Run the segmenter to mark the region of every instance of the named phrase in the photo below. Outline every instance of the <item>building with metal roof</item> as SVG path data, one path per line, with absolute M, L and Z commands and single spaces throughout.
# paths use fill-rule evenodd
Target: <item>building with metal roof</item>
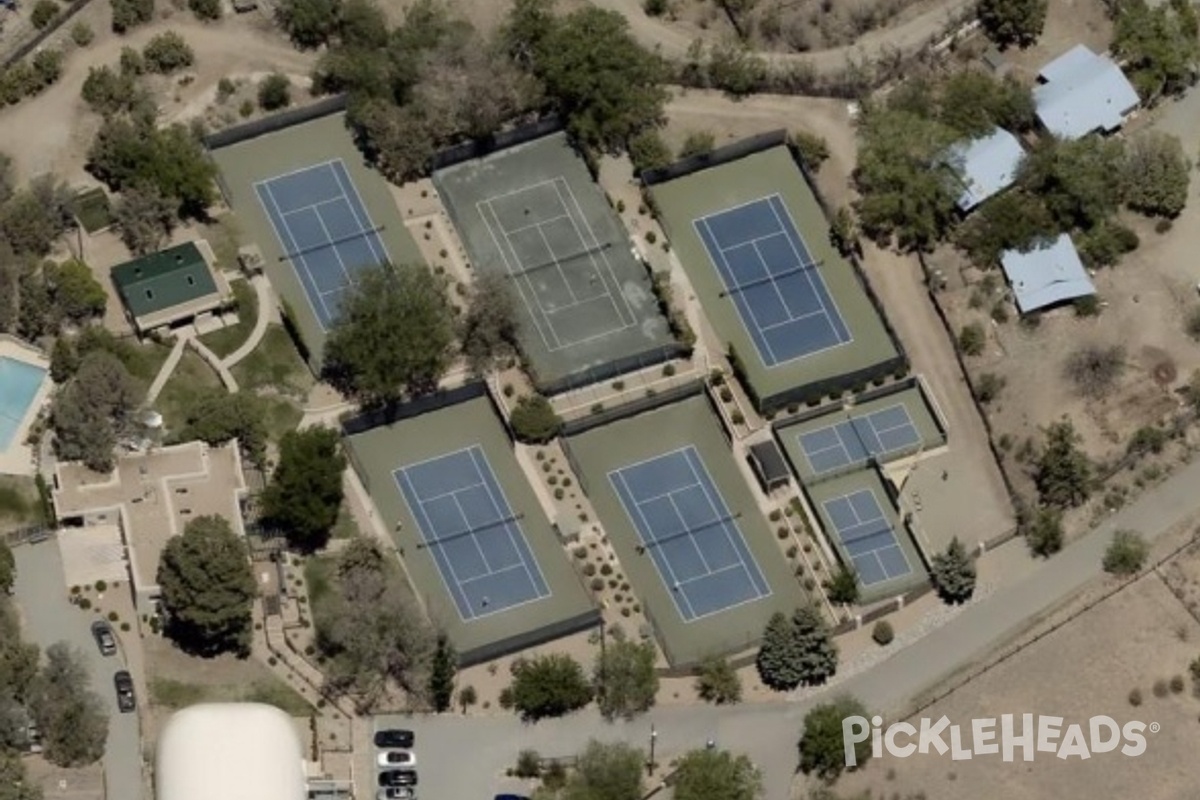
M 230 287 L 222 275 L 214 268 L 215 258 L 208 244 L 201 240 L 186 243 L 118 265 L 111 270 L 111 278 L 134 326 L 140 333 L 189 320 L 225 305 L 231 297 Z
M 1025 151 L 1016 136 L 1001 128 L 996 128 L 988 135 L 958 143 L 951 147 L 946 163 L 962 186 L 962 191 L 957 201 L 958 208 L 965 213 L 1007 188 L 1014 182 Z
M 1011 285 L 1018 308 L 1023 314 L 1096 293 L 1094 286 L 1069 235 L 1063 233 L 1054 241 L 1025 252 L 1014 250 L 1005 251 L 1001 257 L 1001 264 Z
M 1110 133 L 1120 128 L 1127 116 L 1138 107 L 1140 101 L 1136 91 L 1117 64 L 1107 57 L 1095 54 L 1081 43 L 1045 66 L 1038 75 L 1040 84 L 1033 89 L 1037 117 L 1046 130 L 1063 139 L 1076 139 L 1097 131 Z
M 180 710 L 170 717 L 159 736 L 156 753 L 155 783 L 157 800 L 306 800 L 308 793 L 306 767 L 301 741 L 290 717 L 278 708 L 258 703 L 204 703 Z

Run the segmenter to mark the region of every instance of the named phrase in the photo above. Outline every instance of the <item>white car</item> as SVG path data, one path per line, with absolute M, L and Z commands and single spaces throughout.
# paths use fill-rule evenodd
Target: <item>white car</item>
M 376 796 L 378 800 L 413 800 L 415 793 L 411 787 L 390 787 L 379 789 Z
M 415 754 L 409 750 L 388 750 L 379 753 L 377 760 L 378 766 L 390 768 L 411 768 L 416 766 L 416 761 Z

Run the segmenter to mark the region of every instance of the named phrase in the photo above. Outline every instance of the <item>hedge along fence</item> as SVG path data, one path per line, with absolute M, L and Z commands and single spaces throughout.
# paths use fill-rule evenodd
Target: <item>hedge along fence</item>
M 75 0 L 53 19 L 50 24 L 41 30 L 32 38 L 3 59 L 0 63 L 0 68 L 6 68 L 19 61 L 37 49 L 93 0 Z
M 348 95 L 343 94 L 329 97 L 308 105 L 290 109 L 256 120 L 227 128 L 204 137 L 203 141 L 206 148 L 210 150 L 218 149 L 333 114 L 345 111 L 348 104 Z
M 557 115 L 551 114 L 545 117 L 509 130 L 498 132 L 490 136 L 467 141 L 445 148 L 434 155 L 431 160 L 431 172 L 474 159 L 481 158 L 497 151 L 509 148 L 561 131 L 564 127 L 561 120 Z

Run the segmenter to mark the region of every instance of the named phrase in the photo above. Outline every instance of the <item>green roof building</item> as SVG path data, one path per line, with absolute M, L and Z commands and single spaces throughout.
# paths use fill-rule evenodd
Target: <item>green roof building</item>
M 180 245 L 118 265 L 111 270 L 112 280 L 136 329 L 142 333 L 164 326 L 185 322 L 212 311 L 228 302 L 231 292 L 227 282 L 213 267 L 215 259 L 206 241 L 198 240 Z

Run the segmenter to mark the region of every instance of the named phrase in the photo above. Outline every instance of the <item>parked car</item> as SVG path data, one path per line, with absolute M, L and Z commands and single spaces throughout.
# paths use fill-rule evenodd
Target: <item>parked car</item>
M 413 732 L 409 730 L 395 729 L 378 730 L 374 735 L 374 743 L 377 748 L 394 748 L 411 749 L 415 742 L 415 737 Z
M 384 787 L 405 787 L 416 786 L 418 782 L 417 773 L 413 770 L 386 770 L 379 773 L 378 780 L 379 786 Z
M 416 796 L 411 787 L 389 787 L 378 789 L 375 800 L 413 800 Z
M 91 632 L 102 655 L 107 656 L 115 655 L 117 651 L 117 641 L 111 625 L 106 620 L 97 620 L 91 624 Z
M 114 684 L 116 692 L 118 707 L 121 713 L 126 713 L 134 711 L 136 707 L 136 700 L 134 692 L 134 686 L 132 677 L 128 671 L 124 670 L 120 670 L 114 674 Z
M 412 768 L 416 766 L 416 758 L 414 753 L 409 750 L 387 750 L 379 753 L 377 762 L 380 767 L 393 767 Z
M 495 796 L 494 800 L 529 800 L 529 798 L 524 796 L 512 794 L 500 794 Z

